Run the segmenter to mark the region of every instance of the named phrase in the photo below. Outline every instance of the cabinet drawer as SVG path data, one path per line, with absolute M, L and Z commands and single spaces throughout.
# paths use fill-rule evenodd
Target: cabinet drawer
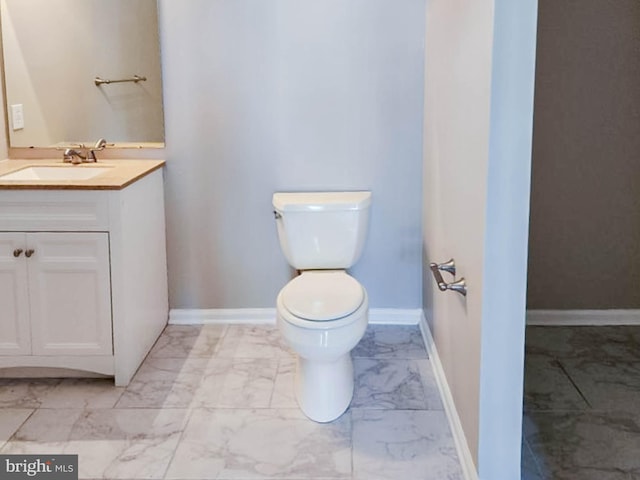
M 0 231 L 107 231 L 109 226 L 108 203 L 107 192 L 97 191 L 39 190 L 0 190 Z

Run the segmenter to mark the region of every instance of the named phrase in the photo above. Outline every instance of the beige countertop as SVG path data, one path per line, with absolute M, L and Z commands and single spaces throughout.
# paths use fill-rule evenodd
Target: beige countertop
M 86 163 L 75 165 L 64 163 L 60 160 L 11 160 L 0 161 L 0 189 L 68 189 L 73 190 L 77 189 L 102 190 L 119 190 L 134 182 L 164 165 L 164 160 L 144 160 L 118 159 L 100 160 L 96 163 Z M 105 172 L 87 180 L 6 180 L 1 178 L 2 175 L 24 169 L 33 166 L 40 166 L 79 169 L 94 167 L 105 167 Z

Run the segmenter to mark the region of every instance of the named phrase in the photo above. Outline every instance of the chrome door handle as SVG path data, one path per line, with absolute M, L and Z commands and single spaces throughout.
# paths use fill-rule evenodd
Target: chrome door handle
M 454 291 L 461 294 L 461 295 L 466 296 L 467 294 L 467 288 L 465 279 L 463 277 L 458 280 L 447 284 L 446 285 L 446 290 L 449 290 Z
M 437 269 L 440 271 L 445 271 L 449 273 L 455 277 L 456 273 L 456 268 L 454 259 L 453 258 L 448 261 L 443 263 L 437 264 L 432 263 L 430 266 L 436 265 Z
M 464 278 L 460 278 L 459 280 L 455 280 L 456 269 L 454 259 L 450 259 L 449 261 L 439 264 L 435 263 L 430 263 L 430 269 L 433 275 L 439 290 L 443 291 L 450 290 L 462 294 L 460 295 L 466 296 L 467 292 L 466 282 Z M 450 283 L 445 282 L 440 271 L 446 271 L 454 276 L 454 281 Z

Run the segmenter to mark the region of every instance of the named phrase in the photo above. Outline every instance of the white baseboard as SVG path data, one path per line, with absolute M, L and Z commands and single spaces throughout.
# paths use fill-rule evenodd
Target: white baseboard
M 405 309 L 383 308 L 374 308 L 369 310 L 369 324 L 392 325 L 418 325 L 422 316 L 422 309 Z
M 536 326 L 593 326 L 618 325 L 640 325 L 640 310 L 624 309 L 610 309 L 608 310 L 528 310 L 526 314 L 526 321 L 527 325 Z
M 169 313 L 169 324 L 178 325 L 203 324 L 275 324 L 276 308 L 240 308 L 238 309 L 171 309 Z M 404 325 L 418 325 L 422 315 L 422 309 L 417 309 L 371 308 L 369 312 L 369 324 Z
M 240 308 L 238 309 L 171 309 L 169 313 L 169 324 L 180 325 L 219 324 L 275 324 L 276 312 L 275 308 Z
M 434 374 L 440 393 L 443 402 L 444 408 L 452 433 L 465 480 L 478 480 L 478 474 L 462 426 L 444 370 L 438 354 L 437 349 L 424 314 L 421 311 L 421 318 L 419 324 L 425 345 L 433 368 Z

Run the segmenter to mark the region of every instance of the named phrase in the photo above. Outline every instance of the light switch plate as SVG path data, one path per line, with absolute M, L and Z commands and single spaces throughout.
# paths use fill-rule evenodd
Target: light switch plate
M 24 123 L 23 104 L 15 104 L 11 105 L 12 119 L 12 126 L 13 130 L 18 130 L 24 128 Z

